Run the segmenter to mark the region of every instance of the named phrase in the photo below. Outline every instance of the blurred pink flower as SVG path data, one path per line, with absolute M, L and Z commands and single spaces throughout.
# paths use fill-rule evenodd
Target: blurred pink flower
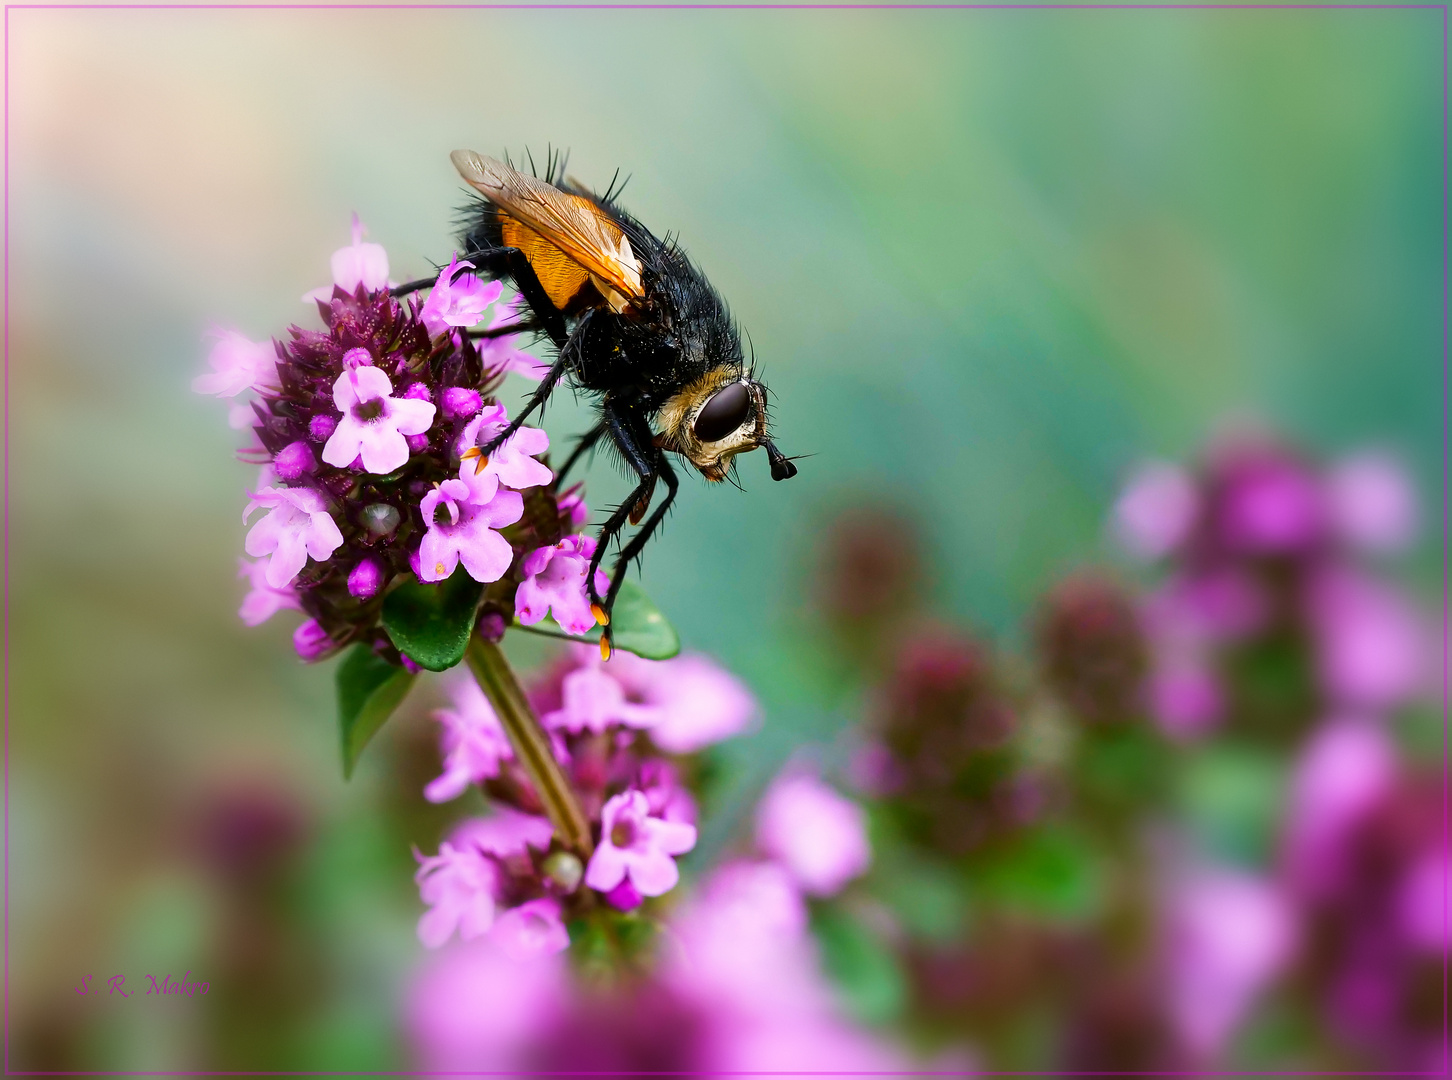
M 261 560 L 251 561 L 239 557 L 239 577 L 249 580 L 250 590 L 243 600 L 238 613 L 244 624 L 250 627 L 260 625 L 281 609 L 302 610 L 296 590 L 291 587 L 274 588 L 266 582 L 266 572 L 269 564 Z
M 583 485 L 577 483 L 557 496 L 557 508 L 562 515 L 567 515 L 571 525 L 578 528 L 582 526 L 588 521 L 589 509 L 584 499 L 583 492 Z
M 492 934 L 508 957 L 521 962 L 561 952 L 569 946 L 570 939 L 561 918 L 561 906 L 557 899 L 547 897 L 528 901 L 502 914 L 495 922 Z
M 421 434 L 431 426 L 436 411 L 434 404 L 411 397 L 393 397 L 393 387 L 389 376 L 375 365 L 368 364 L 351 367 L 338 377 L 333 386 L 334 406 L 343 416 L 322 450 L 322 461 L 339 468 L 346 468 L 361 456 L 364 471 L 375 474 L 388 474 L 408 462 L 410 451 L 405 436 Z
M 680 878 L 673 856 L 692 850 L 696 842 L 696 829 L 692 825 L 650 817 L 647 797 L 637 789 L 611 797 L 603 806 L 600 842 L 586 867 L 585 884 L 598 891 L 608 892 L 628 876 L 633 886 L 645 897 L 660 896 L 672 889 Z
M 658 722 L 661 714 L 659 707 L 628 701 L 625 687 L 596 660 L 565 674 L 561 684 L 561 707 L 540 717 L 546 727 L 575 732 L 587 730 L 600 734 L 614 723 L 636 728 L 647 728 Z
M 262 391 L 277 390 L 280 386 L 278 377 L 276 348 L 272 342 L 252 342 L 236 331 L 213 326 L 207 334 L 218 339 L 208 354 L 208 364 L 213 369 L 211 373 L 198 376 L 193 380 L 192 389 L 198 393 L 230 398 L 250 389 Z M 253 423 L 257 419 L 250 406 L 244 406 Z M 254 426 L 252 422 L 241 426 Z
M 472 677 L 457 677 L 451 680 L 450 690 L 454 708 L 433 710 L 431 716 L 443 726 L 441 744 L 445 759 L 443 773 L 424 788 L 426 800 L 436 803 L 447 802 L 464 793 L 469 786 L 499 775 L 500 761 L 512 759 L 513 754 L 506 736 L 491 706 Z
M 553 827 L 546 818 L 521 812 L 506 805 L 496 805 L 488 816 L 466 818 L 453 828 L 446 839 L 457 849 L 474 849 L 505 859 L 525 853 L 528 847 L 541 852 L 548 850 L 553 834 Z
M 535 380 L 541 379 L 550 370 L 550 365 L 515 347 L 518 336 L 512 334 L 478 340 L 476 344 L 480 352 L 482 366 L 487 372 L 513 372 Z M 488 328 L 496 329 L 518 319 L 520 312 L 521 297 L 516 295 L 496 307 Z
M 819 898 L 837 894 L 851 879 L 865 872 L 871 861 L 864 810 L 812 775 L 789 772 L 775 779 L 758 806 L 756 835 L 759 848 L 782 865 L 804 891 Z
M 666 753 L 689 754 L 747 730 L 758 717 L 757 702 L 742 682 L 704 655 L 688 654 L 664 661 L 649 661 L 620 652 L 609 663 L 628 691 L 658 714 L 650 729 L 651 740 Z
M 1350 837 L 1357 824 L 1376 806 L 1395 780 L 1395 756 L 1391 740 L 1380 727 L 1360 719 L 1338 719 L 1321 726 L 1302 751 L 1291 776 L 1286 818 L 1284 849 L 1287 874 L 1298 890 L 1310 896 L 1322 897 L 1342 884 L 1347 871 Z
M 1215 1058 L 1247 1014 L 1259 993 L 1290 961 L 1296 942 L 1296 925 L 1291 907 L 1271 883 L 1242 872 L 1220 868 L 1195 871 L 1175 891 L 1169 913 L 1170 938 L 1168 1004 L 1172 1022 L 1184 1046 L 1200 1057 Z
M 1158 661 L 1146 682 L 1146 697 L 1150 712 L 1164 732 L 1173 738 L 1184 740 L 1196 738 L 1215 726 L 1221 717 L 1223 706 L 1223 696 L 1219 681 L 1207 663 L 1197 658 L 1179 657 Z
M 1308 596 L 1309 615 L 1315 636 L 1319 674 L 1325 691 L 1336 702 L 1353 707 L 1380 710 L 1400 705 L 1424 689 L 1428 670 L 1429 637 L 1412 605 L 1397 590 L 1348 570 L 1331 569 L 1320 574 L 1310 585 Z
M 1254 633 L 1264 625 L 1269 605 L 1262 588 L 1250 575 L 1235 567 L 1225 566 L 1176 576 L 1152 593 L 1143 604 L 1142 617 L 1146 632 L 1155 648 L 1162 651 L 1171 646 L 1191 647 L 1240 639 Z
M 507 411 L 502 404 L 494 404 L 485 408 L 467 424 L 455 446 L 461 460 L 460 478 L 472 488 L 483 488 L 495 482 L 517 490 L 548 484 L 554 476 L 549 468 L 533 458 L 549 449 L 548 435 L 541 428 L 522 427 L 491 454 L 482 466 L 476 451 L 506 427 L 508 423 Z
M 419 547 L 419 580 L 426 582 L 442 581 L 451 576 L 461 560 L 469 576 L 481 583 L 495 582 L 507 572 L 514 559 L 513 548 L 497 530 L 519 521 L 523 513 L 523 502 L 519 492 L 498 488 L 486 499 L 477 501 L 468 485 L 457 479 L 448 479 L 423 497 L 420 510 L 428 529 Z
M 324 496 L 309 488 L 264 487 L 253 493 L 243 515 L 244 525 L 255 510 L 262 508 L 269 512 L 248 530 L 243 549 L 253 557 L 270 556 L 264 576 L 265 583 L 276 590 L 291 584 L 310 557 L 317 561 L 326 560 L 343 542 L 342 535 L 330 514 Z
M 554 545 L 538 548 L 525 557 L 521 569 L 525 576 L 519 585 L 515 595 L 516 616 L 523 625 L 539 624 L 548 612 L 566 633 L 579 635 L 586 633 L 596 625 L 586 587 L 586 572 L 596 548 L 596 538 L 577 534 L 564 538 Z M 603 571 L 596 570 L 595 589 L 602 597 L 609 588 L 609 582 Z
M 431 336 L 435 337 L 454 327 L 472 327 L 480 321 L 486 308 L 497 300 L 504 287 L 500 281 L 486 282 L 470 272 L 475 264 L 466 261 L 460 262 L 455 252 L 449 264 L 440 274 L 418 315 Z
M 443 841 L 436 856 L 426 857 L 415 853 L 421 866 L 415 877 L 422 901 L 431 908 L 418 921 L 417 932 L 421 944 L 431 949 L 440 947 L 458 930 L 461 939 L 466 941 L 484 934 L 493 925 L 498 871 L 495 863 L 476 847 L 456 848 L 450 841 Z
M 1113 529 L 1118 539 L 1130 552 L 1147 559 L 1156 559 L 1169 553 L 1182 543 L 1194 525 L 1199 512 L 1199 495 L 1192 477 L 1179 466 L 1161 462 L 1151 462 L 1140 467 L 1131 477 L 1115 505 L 1113 513 Z
M 1403 466 L 1389 453 L 1372 450 L 1347 456 L 1331 470 L 1326 480 L 1326 496 L 1332 525 L 1339 537 L 1349 545 L 1371 553 L 1391 553 L 1403 550 L 1411 543 L 1417 527 L 1417 505 L 1413 486 Z
M 430 1071 L 519 1070 L 529 1064 L 523 1055 L 569 1005 L 571 991 L 563 954 L 538 955 L 524 962 L 512 959 L 492 934 L 435 953 L 411 981 L 404 998 L 404 1026 L 419 1068 Z
M 366 230 L 355 212 L 352 216 L 352 244 L 336 250 L 331 257 L 331 269 L 334 285 L 351 294 L 361 283 L 368 292 L 376 292 L 389 285 L 389 261 L 385 250 L 381 245 L 362 242 Z M 333 291 L 333 286 L 324 286 L 303 295 L 302 302 L 328 301 Z
M 1278 554 L 1301 550 L 1318 538 L 1325 523 L 1325 509 L 1321 490 L 1315 478 L 1301 464 L 1274 447 L 1254 447 L 1237 451 L 1222 464 L 1217 511 L 1219 537 L 1232 549 L 1254 554 Z
M 1407 870 L 1398 890 L 1396 904 L 1401 929 L 1407 940 L 1426 951 L 1445 952 L 1449 947 L 1448 912 L 1449 889 L 1452 885 L 1452 859 L 1446 849 L 1436 849 L 1426 853 Z

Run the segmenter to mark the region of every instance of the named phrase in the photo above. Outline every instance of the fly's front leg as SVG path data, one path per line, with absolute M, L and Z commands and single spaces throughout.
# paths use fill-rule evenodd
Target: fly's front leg
M 481 461 L 492 454 L 520 428 L 531 413 L 545 404 L 561 378 L 582 355 L 584 341 L 594 312 L 588 311 L 560 350 L 557 358 L 530 398 L 523 410 L 501 431 L 480 447 Z
M 608 425 L 603 421 L 579 438 L 575 446 L 556 474 L 556 486 L 558 486 L 584 453 L 591 451 L 599 440 L 607 431 Z

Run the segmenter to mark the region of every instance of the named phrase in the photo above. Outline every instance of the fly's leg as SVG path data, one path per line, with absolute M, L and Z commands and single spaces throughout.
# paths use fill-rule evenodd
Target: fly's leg
M 509 439 L 523 424 L 530 414 L 547 402 L 557 384 L 571 367 L 574 360 L 581 356 L 586 335 L 594 312 L 588 310 L 559 351 L 559 355 L 524 407 L 509 423 L 505 428 L 479 448 L 483 458 L 487 458 Z
M 587 452 L 592 451 L 596 444 L 605 434 L 608 428 L 606 422 L 602 421 L 578 439 L 577 443 L 556 474 L 556 485 L 562 484 L 564 478 L 583 455 Z

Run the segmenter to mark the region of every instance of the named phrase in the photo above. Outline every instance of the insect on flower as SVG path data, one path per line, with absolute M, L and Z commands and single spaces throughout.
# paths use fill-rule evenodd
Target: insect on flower
M 600 419 L 581 438 L 557 474 L 561 481 L 581 456 L 606 437 L 638 480 L 636 487 L 603 524 L 586 576 L 595 619 L 603 626 L 602 655 L 610 652 L 609 615 L 629 567 L 661 524 L 680 485 L 667 453 L 680 454 L 709 481 L 726 481 L 738 454 L 766 447 L 774 480 L 790 479 L 798 470 L 768 437 L 767 390 L 744 360 L 739 334 L 722 299 L 671 238 L 658 239 L 616 204 L 614 186 L 601 198 L 565 177 L 563 160 L 553 155 L 543 177 L 523 175 L 508 164 L 460 149 L 451 155 L 457 170 L 479 195 L 466 212 L 462 254 L 479 276 L 512 283 L 530 314 L 505 326 L 470 332 L 476 338 L 532 330 L 545 334 L 555 346 L 556 357 L 526 406 L 507 425 L 462 455 L 483 464 L 551 394 L 562 379 L 596 397 Z M 643 527 L 621 547 L 604 598 L 596 590 L 595 570 L 627 522 Z M 646 518 L 657 482 L 664 482 L 667 494 Z M 397 296 L 434 284 L 427 278 L 394 289 Z

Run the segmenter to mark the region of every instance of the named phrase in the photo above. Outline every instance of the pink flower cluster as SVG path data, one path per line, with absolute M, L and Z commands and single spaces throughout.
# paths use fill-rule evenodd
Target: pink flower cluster
M 756 704 L 739 681 L 702 656 L 655 662 L 621 653 L 606 666 L 589 647 L 578 647 L 534 689 L 531 697 L 595 831 L 595 850 L 585 865 L 555 844 L 535 793 L 512 752 L 497 717 L 472 678 L 451 679 L 453 707 L 433 713 L 443 728 L 444 773 L 424 789 L 429 801 L 442 802 L 458 797 L 472 784 L 483 784 L 502 809 L 495 817 L 466 821 L 441 847 L 438 854 L 422 860 L 419 878 L 422 900 L 431 907 L 419 924 L 419 938 L 430 947 L 440 946 L 456 929 L 465 941 L 493 929 L 508 938 L 503 947 L 515 954 L 563 949 L 568 943 L 562 920 L 568 912 L 601 902 L 626 911 L 675 888 L 680 878 L 675 858 L 691 850 L 696 843 L 695 802 L 670 754 L 693 751 L 744 730 L 755 717 Z M 500 904 L 516 914 L 494 918 Z
M 306 294 L 322 316 L 324 331 L 291 328 L 285 341 L 253 343 L 235 331 L 215 329 L 208 372 L 194 380 L 194 390 L 246 402 L 234 411 L 234 425 L 249 429 L 256 443 L 242 453 L 263 466 L 243 519 L 263 512 L 246 534 L 244 575 L 252 585 L 239 614 L 253 626 L 282 609 L 299 609 L 308 617 L 294 637 L 300 656 L 313 661 L 360 640 L 395 664 L 402 660 L 377 622 L 382 597 L 397 580 L 436 582 L 452 576 L 458 566 L 481 584 L 506 580 L 517 587 L 514 607 L 498 613 L 532 625 L 551 613 L 568 633 L 582 634 L 594 625 L 583 579 L 594 541 L 576 534 L 588 514 L 577 489 L 556 503 L 556 515 L 524 514 L 525 495 L 536 491 L 555 501 L 553 472 L 538 458 L 550 448 L 545 432 L 525 426 L 486 460 L 478 450 L 509 423 L 506 409 L 491 396 L 508 370 L 538 377 L 540 364 L 517 349 L 512 334 L 475 341 L 465 331 L 489 318 L 491 328 L 507 324 L 515 309 L 500 301 L 502 285 L 477 278 L 471 264 L 452 258 L 424 299 L 402 304 L 390 294 L 389 261 L 383 246 L 363 241 L 364 228 L 354 216 L 352 243 L 332 256 L 333 285 Z

